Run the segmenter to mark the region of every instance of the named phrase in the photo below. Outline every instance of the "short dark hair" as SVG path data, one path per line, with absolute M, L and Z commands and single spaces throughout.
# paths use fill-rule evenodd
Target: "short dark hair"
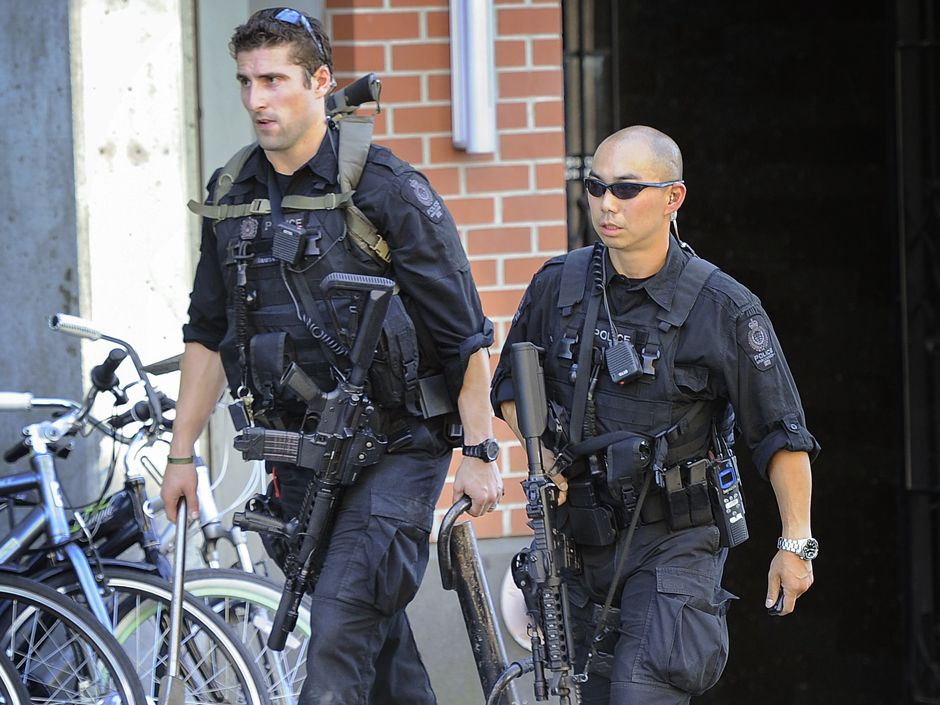
M 236 28 L 229 44 L 230 53 L 235 59 L 238 53 L 259 48 L 282 45 L 291 45 L 291 60 L 305 69 L 311 77 L 320 66 L 327 66 L 332 74 L 332 47 L 328 36 L 319 20 L 305 13 L 295 10 L 296 16 L 305 18 L 310 32 L 301 19 L 296 23 L 289 20 L 275 18 L 289 8 L 268 8 L 256 12 L 243 24 Z

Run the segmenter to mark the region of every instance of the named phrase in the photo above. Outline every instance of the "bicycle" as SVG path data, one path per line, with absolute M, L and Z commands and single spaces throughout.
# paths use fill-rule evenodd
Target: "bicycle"
M 8 572 L 0 571 L 0 651 L 10 668 L 3 668 L 2 689 L 8 698 L 20 697 L 22 702 L 49 705 L 60 703 L 137 705 L 145 702 L 145 695 L 134 666 L 113 635 L 88 612 L 72 601 L 49 587 Z
M 225 529 L 208 480 L 208 470 L 200 457 L 197 467 L 201 482 L 199 490 L 200 508 L 199 529 L 204 537 L 203 558 L 210 565 L 218 565 L 217 540 L 224 538 L 231 542 L 239 554 L 238 571 L 215 568 L 187 570 L 185 587 L 189 593 L 204 600 L 210 609 L 232 626 L 240 638 L 239 644 L 248 652 L 258 666 L 270 700 L 277 702 L 295 702 L 305 677 L 306 647 L 310 635 L 308 598 L 302 605 L 302 618 L 283 652 L 270 651 L 267 644 L 282 587 L 272 580 L 257 574 L 242 537 L 234 530 Z M 161 502 L 148 499 L 144 472 L 159 479 L 155 466 L 147 463 L 146 453 L 172 426 L 163 414 L 175 406 L 166 396 L 151 387 L 147 368 L 139 364 L 139 357 L 130 345 L 122 341 L 122 345 L 137 368 L 137 376 L 146 389 L 145 398 L 126 411 L 114 415 L 106 422 L 114 438 L 127 446 L 124 456 L 124 487 L 78 515 L 70 527 L 81 543 L 100 557 L 108 571 L 113 571 L 109 562 L 119 558 L 130 548 L 139 546 L 149 567 L 123 562 L 120 585 L 128 578 L 127 569 L 170 576 L 170 567 L 165 557 L 168 548 L 153 527 L 152 517 Z M 101 335 L 89 320 L 66 319 L 67 332 L 78 331 L 84 337 Z M 132 423 L 139 424 L 136 432 L 129 439 L 115 434 Z M 108 572 L 109 582 L 116 576 Z
M 92 370 L 92 386 L 81 404 L 69 400 L 38 398 L 28 393 L 0 392 L 0 410 L 25 410 L 48 407 L 63 410 L 63 415 L 25 427 L 24 439 L 3 456 L 9 463 L 29 454 L 32 470 L 0 478 L 0 496 L 9 497 L 35 488 L 41 499 L 23 521 L 0 540 L 0 561 L 6 564 L 21 563 L 22 572 L 48 580 L 69 582 L 72 594 L 79 595 L 101 624 L 116 630 L 127 609 L 121 604 L 137 604 L 146 599 L 150 618 L 156 619 L 149 640 L 130 640 L 131 631 L 122 632 L 126 649 L 133 645 L 144 689 L 152 695 L 158 691 L 158 674 L 165 661 L 169 631 L 162 627 L 168 616 L 169 592 L 162 590 L 159 582 L 123 583 L 110 567 L 94 569 L 71 532 L 54 458 L 67 454 L 71 438 L 91 425 L 114 438 L 115 434 L 89 415 L 92 404 L 99 392 L 117 390 L 115 371 L 127 354 L 141 367 L 135 351 L 120 340 L 84 329 L 81 319 L 59 315 L 49 321 L 53 328 L 85 337 L 101 337 L 122 345 L 125 350 L 112 351 L 104 362 Z M 193 636 L 203 640 L 188 649 L 192 667 L 186 671 L 188 697 L 198 699 L 203 693 L 210 703 L 221 690 L 232 688 L 227 682 L 216 684 L 211 680 L 221 673 L 235 673 L 241 700 L 252 704 L 269 702 L 257 684 L 266 680 L 246 649 L 233 637 L 222 619 L 192 596 L 187 601 L 188 625 Z M 146 389 L 156 426 L 162 417 L 162 401 L 152 386 Z M 50 541 L 37 549 L 33 547 L 44 532 Z M 210 658 L 228 665 L 223 669 L 216 669 Z M 155 664 L 151 669 L 143 666 L 146 658 Z M 126 400 L 122 393 L 114 395 L 120 400 Z
M 243 536 L 237 527 L 227 528 L 221 517 L 245 500 L 260 479 L 264 465 L 257 463 L 243 493 L 226 509 L 220 510 L 215 499 L 207 467 L 201 457 L 196 456 L 200 520 L 196 529 L 203 537 L 202 559 L 211 567 L 186 570 L 186 590 L 201 598 L 234 629 L 265 674 L 269 695 L 274 702 L 295 703 L 306 674 L 306 651 L 310 633 L 310 599 L 302 601 L 300 618 L 283 651 L 271 651 L 267 645 L 282 587 L 277 581 L 256 572 Z M 153 415 L 145 400 L 106 421 L 113 429 L 120 430 L 135 422 L 141 425 L 128 442 L 124 460 L 125 485 L 123 489 L 107 498 L 83 516 L 98 554 L 106 559 L 116 559 L 133 547 L 140 547 L 146 560 L 167 578 L 169 567 L 163 556 L 172 548 L 150 525 L 150 521 L 162 508 L 162 500 L 147 498 L 143 476 L 145 472 L 158 481 L 160 473 L 147 457 L 147 450 L 161 440 L 161 432 L 170 430 L 171 422 L 163 418 L 161 430 L 147 423 Z M 221 569 L 216 543 L 223 538 L 235 548 L 237 557 L 236 569 Z M 141 367 L 137 375 L 145 380 L 150 373 L 162 374 L 179 368 L 178 357 Z M 157 393 L 166 411 L 173 403 Z M 84 329 L 91 330 L 93 325 L 85 320 Z

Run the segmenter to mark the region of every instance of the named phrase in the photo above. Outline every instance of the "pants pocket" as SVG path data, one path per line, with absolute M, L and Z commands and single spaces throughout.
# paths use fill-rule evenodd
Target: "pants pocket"
M 728 654 L 728 635 L 726 617 L 729 602 L 736 597 L 721 588 L 714 575 L 668 565 L 656 568 L 656 592 L 649 609 L 643 642 L 637 658 L 636 680 L 667 684 L 693 695 L 699 695 L 716 684 L 727 662 Z
M 402 609 L 414 598 L 427 567 L 429 548 L 430 517 L 434 509 L 412 498 L 384 494 L 373 496 L 371 502 L 371 516 L 357 547 L 347 563 L 338 593 L 338 598 L 355 603 L 369 605 L 389 617 Z

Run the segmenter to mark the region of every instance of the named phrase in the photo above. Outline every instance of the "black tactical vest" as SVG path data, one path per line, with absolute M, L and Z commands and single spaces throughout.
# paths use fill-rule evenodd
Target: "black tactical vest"
M 350 345 L 350 330 L 355 330 L 355 311 L 350 297 L 338 296 L 327 301 L 320 287 L 321 280 L 332 272 L 383 276 L 382 268 L 345 237 L 345 220 L 342 211 L 285 212 L 285 219 L 307 231 L 305 251 L 296 266 L 289 266 L 272 254 L 274 231 L 271 215 L 249 216 L 218 221 L 215 226 L 219 259 L 226 284 L 228 330 L 219 348 L 227 377 L 234 390 L 243 382 L 243 372 L 238 353 L 239 320 L 236 286 L 238 263 L 242 258 L 247 264 L 243 324 L 247 347 L 248 382 L 256 399 L 265 396 L 272 379 L 285 359 L 292 359 L 324 390 L 332 389 L 335 383 L 330 371 L 329 349 L 315 340 L 303 318 L 311 319 L 342 345 Z M 316 304 L 317 312 L 313 316 L 305 308 L 298 279 L 302 279 Z M 239 199 L 227 197 L 225 201 L 236 203 Z M 278 351 L 284 360 L 277 360 Z
M 687 458 L 704 456 L 708 447 L 712 420 L 715 414 L 724 411 L 726 402 L 707 398 L 708 373 L 705 368 L 675 364 L 679 333 L 707 279 L 718 268 L 694 255 L 687 262 L 680 276 L 670 310 L 665 310 L 649 297 L 625 315 L 612 317 L 616 335 L 611 331 L 607 311 L 602 298 L 593 332 L 593 370 L 598 379 L 593 392 L 593 411 L 588 404 L 585 438 L 615 431 L 627 431 L 651 438 L 665 438 L 669 448 L 662 463 L 665 468 Z M 545 354 L 544 369 L 548 397 L 570 412 L 574 406 L 575 383 L 578 376 L 591 373 L 577 369 L 589 297 L 600 296 L 599 258 L 606 257 L 606 249 L 598 245 L 570 252 L 565 260 L 557 304 L 561 323 Z M 626 338 L 636 351 L 642 368 L 641 376 L 626 383 L 613 382 L 603 354 L 616 338 Z

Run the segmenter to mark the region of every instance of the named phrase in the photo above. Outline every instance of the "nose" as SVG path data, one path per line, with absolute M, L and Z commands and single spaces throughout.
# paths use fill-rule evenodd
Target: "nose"
M 243 87 L 243 102 L 247 110 L 251 112 L 258 112 L 266 107 L 266 92 L 258 84 L 250 83 Z
M 609 189 L 605 189 L 604 193 L 600 198 L 600 205 L 602 210 L 606 212 L 612 212 L 618 210 L 621 204 L 620 200 L 613 196 L 613 195 Z

